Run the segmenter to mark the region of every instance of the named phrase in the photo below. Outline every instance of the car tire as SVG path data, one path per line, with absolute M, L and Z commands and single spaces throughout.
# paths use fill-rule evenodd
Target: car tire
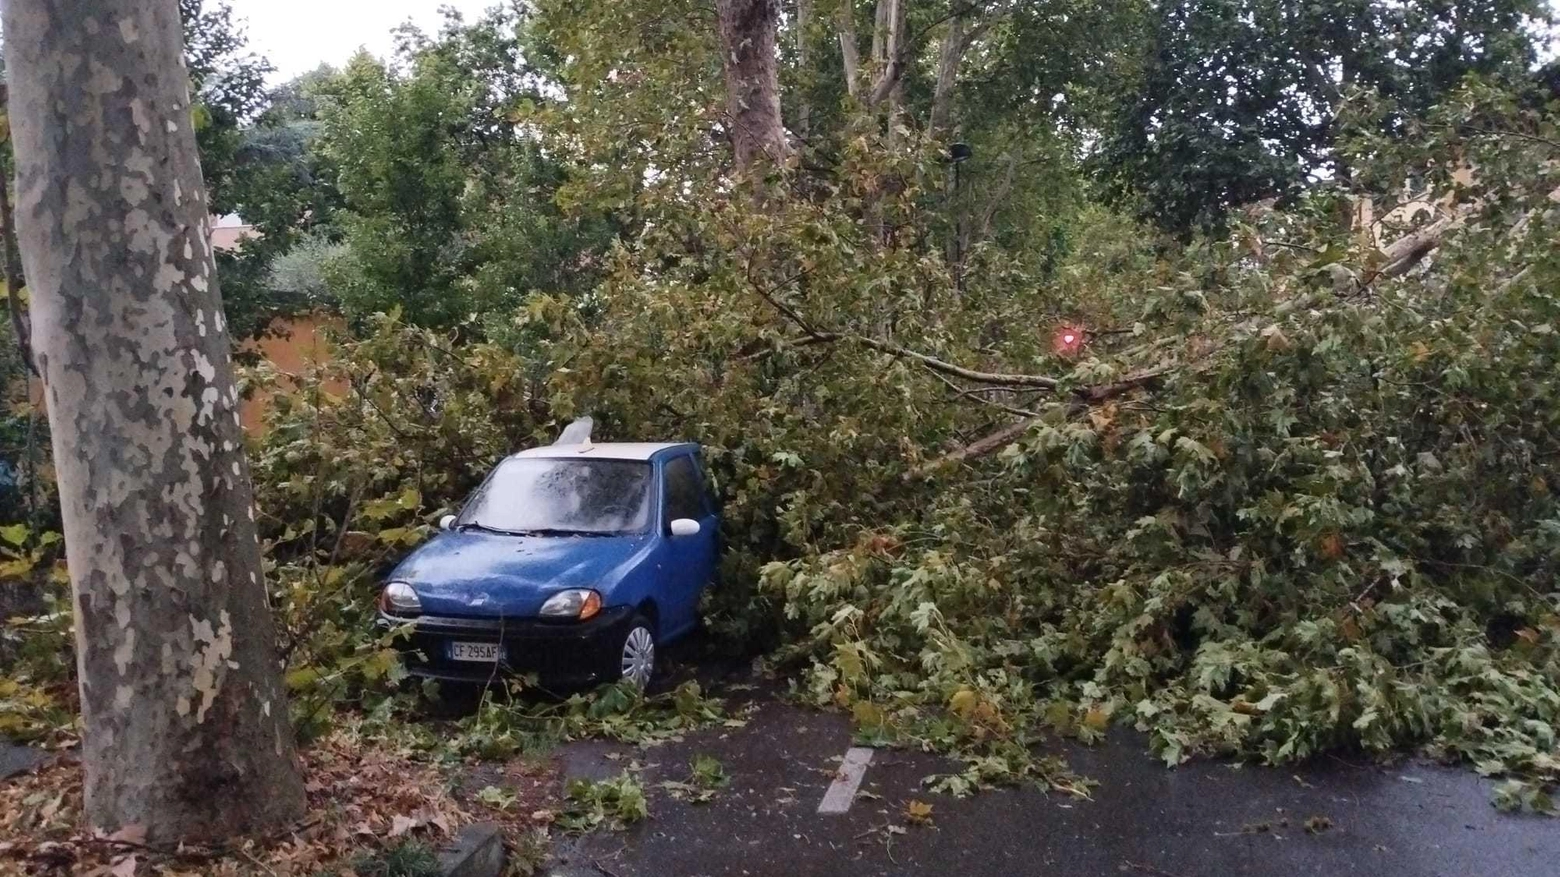
M 627 680 L 642 690 L 648 689 L 655 678 L 659 648 L 653 623 L 642 615 L 636 615 L 629 624 L 610 667 L 610 678 L 616 680 Z

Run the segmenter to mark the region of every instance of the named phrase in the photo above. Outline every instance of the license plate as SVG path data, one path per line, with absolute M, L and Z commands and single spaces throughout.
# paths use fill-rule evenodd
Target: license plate
M 504 658 L 503 645 L 496 643 L 471 642 L 450 642 L 449 647 L 449 659 L 457 661 L 462 661 L 496 663 Z

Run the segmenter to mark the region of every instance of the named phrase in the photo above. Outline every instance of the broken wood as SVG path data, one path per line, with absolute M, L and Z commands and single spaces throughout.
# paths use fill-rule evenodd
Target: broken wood
M 1042 420 L 1041 415 L 1034 415 L 1004 426 L 970 443 L 912 469 L 903 476 L 904 481 L 918 480 L 951 465 L 986 456 L 1001 450 L 1024 435 L 1030 427 Z M 1073 392 L 1074 401 L 1069 411 L 1070 416 L 1076 417 L 1093 407 L 1137 389 L 1148 388 L 1172 370 L 1168 367 L 1161 367 L 1108 383 L 1078 387 Z
M 938 375 L 991 386 L 1055 391 L 1062 382 L 1049 376 L 981 371 L 965 367 L 880 339 L 820 329 L 808 323 L 797 312 L 754 283 L 759 294 L 791 322 L 808 334 L 786 345 L 750 355 L 756 357 L 791 347 L 848 341 L 888 355 L 918 363 Z M 1381 249 L 1382 267 L 1355 282 L 1361 290 L 1380 278 L 1402 275 L 1440 245 L 1447 235 L 1465 223 L 1476 207 L 1471 206 L 1406 235 Z M 903 475 L 906 481 L 916 480 L 944 467 L 995 453 L 1018 439 L 1041 418 L 1029 415 L 917 467 Z M 1178 366 L 1164 365 L 1109 382 L 1073 388 L 1069 415 L 1077 417 L 1089 409 L 1135 390 L 1151 388 Z M 1550 198 L 1560 201 L 1560 188 Z
M 856 343 L 873 350 L 917 362 L 934 371 L 974 382 L 1019 387 L 1035 387 L 1053 390 L 1061 383 L 1052 377 L 1012 373 L 987 372 L 970 369 L 888 342 L 862 336 L 844 336 Z
M 1008 424 L 981 438 L 912 469 L 902 477 L 906 482 L 918 480 L 940 469 L 968 460 L 985 456 L 1000 450 L 1018 439 L 1033 426 L 1041 422 L 1042 417 L 1031 417 Z

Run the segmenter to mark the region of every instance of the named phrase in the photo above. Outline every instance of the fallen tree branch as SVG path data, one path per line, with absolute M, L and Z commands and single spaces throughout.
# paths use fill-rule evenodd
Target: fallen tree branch
M 955 392 L 950 402 L 956 402 L 963 399 L 972 399 L 977 402 L 1021 417 L 1032 418 L 1041 416 L 1040 412 L 1016 407 L 990 398 L 985 398 L 980 394 L 990 392 L 1022 392 L 1005 388 L 984 386 L 973 388 L 962 388 L 953 381 L 939 373 L 931 372 L 935 378 Z
M 757 294 L 786 318 L 817 342 L 835 340 L 839 337 L 837 333 L 820 331 L 803 318 L 796 310 L 772 295 L 767 289 L 752 276 L 750 263 L 745 279 Z M 798 278 L 791 278 L 785 282 L 791 282 Z
M 806 334 L 812 344 L 847 340 L 883 353 L 917 362 L 937 372 L 979 383 L 1055 389 L 1059 383 L 1054 377 L 986 372 L 965 368 L 896 344 L 863 336 L 824 330 L 814 326 L 791 307 L 777 298 L 749 273 L 746 278 L 751 288 L 767 303 Z
M 1041 421 L 1042 417 L 1034 416 L 1008 424 L 985 436 L 927 462 L 905 473 L 903 480 L 908 482 L 923 478 L 935 471 L 967 460 L 985 456 L 1000 450 L 1018 439 L 1033 426 Z
M 1526 211 L 1507 233 L 1506 237 L 1508 241 L 1507 257 L 1512 259 L 1516 257 L 1533 217 L 1539 213 L 1539 208 L 1534 208 Z M 1547 194 L 1546 199 L 1553 204 L 1560 204 L 1560 187 L 1556 187 Z M 1528 270 L 1524 267 L 1523 274 Z
M 1163 366 L 1158 368 L 1138 373 L 1113 382 L 1079 387 L 1074 390 L 1074 396 L 1077 402 L 1087 405 L 1099 404 L 1136 389 L 1150 387 L 1173 369 L 1169 366 Z
M 1459 212 L 1440 219 L 1423 228 L 1404 236 L 1382 250 L 1383 266 L 1374 273 L 1373 279 L 1395 277 L 1404 274 L 1440 245 L 1446 235 L 1462 225 L 1466 219 L 1468 212 Z
M 1364 291 L 1378 280 L 1394 278 L 1405 274 L 1441 245 L 1447 236 L 1463 226 L 1483 205 L 1482 200 L 1474 200 L 1464 207 L 1398 239 L 1380 250 L 1381 266 L 1367 273 L 1355 283 L 1355 292 Z M 1513 248 L 1525 232 L 1531 219 L 1537 212 L 1536 207 L 1526 212 L 1507 234 Z M 1548 193 L 1548 200 L 1560 202 L 1560 186 Z
M 962 447 L 922 464 L 906 473 L 903 478 L 906 482 L 917 480 L 948 466 L 985 456 L 998 451 L 1020 438 L 1031 426 L 1040 421 L 1041 415 L 1025 412 L 1032 415 L 998 429 Z M 1166 366 L 1132 375 L 1109 383 L 1077 387 L 1073 391 L 1074 402 L 1068 414 L 1077 417 L 1089 408 L 1137 389 L 1149 387 L 1171 371 L 1171 367 Z
M 834 342 L 839 340 L 839 336 L 825 333 L 821 333 L 791 340 L 781 341 L 778 345 L 770 346 L 761 346 L 757 343 L 751 342 L 738 351 L 737 359 L 741 361 L 753 361 L 763 359 L 780 352 L 787 350 Z
M 1042 375 L 990 372 L 967 368 L 882 339 L 818 329 L 749 277 L 756 292 L 808 336 L 756 354 L 760 356 L 790 347 L 846 341 L 898 358 L 909 360 L 925 367 L 958 392 L 958 398 L 971 394 L 943 377 L 956 377 L 976 384 L 1055 391 L 1062 385 L 1058 379 Z M 1477 201 L 1381 248 L 1379 266 L 1359 279 L 1351 278 L 1357 292 L 1369 288 L 1376 280 L 1403 275 L 1438 247 L 1449 234 L 1462 226 L 1479 209 Z M 903 476 L 905 481 L 918 480 L 942 468 L 995 453 L 1020 438 L 1042 418 L 1036 413 L 984 400 L 979 400 L 1019 415 L 1020 419 L 912 469 Z M 1115 381 L 1073 388 L 1070 415 L 1076 417 L 1094 406 L 1139 389 L 1149 388 L 1176 369 L 1188 363 L 1159 366 Z M 1524 269 L 1501 286 L 1502 290 L 1521 279 L 1527 273 Z M 1560 201 L 1560 188 L 1549 196 Z M 1515 231 L 1525 231 L 1525 223 L 1519 222 Z
M 933 371 L 977 383 L 1018 388 L 1053 390 L 1059 386 L 1059 381 L 1052 377 L 1025 374 L 988 372 L 969 369 L 899 345 L 869 337 L 816 329 L 802 319 L 793 309 L 775 300 L 764 291 L 759 289 L 759 294 L 806 333 L 805 337 L 786 342 L 778 348 L 769 348 L 742 355 L 743 360 L 761 359 L 782 350 L 828 343 L 851 342 L 882 353 L 916 362 Z
M 1398 277 L 1405 274 L 1439 246 L 1450 233 L 1462 227 L 1483 205 L 1483 201 L 1477 198 L 1460 209 L 1400 238 L 1380 250 L 1382 258 L 1381 266 L 1358 281 L 1357 289 L 1363 290 L 1379 279 Z M 1538 211 L 1538 207 L 1527 211 L 1506 235 L 1514 242 L 1524 234 L 1531 219 Z M 1547 193 L 1548 200 L 1560 203 L 1560 186 Z
M 842 337 L 868 348 L 900 358 L 908 359 L 919 363 L 934 371 L 978 383 L 1041 388 L 1054 391 L 1061 383 L 1055 378 L 1027 374 L 986 372 L 965 368 L 896 344 L 862 336 L 851 335 Z

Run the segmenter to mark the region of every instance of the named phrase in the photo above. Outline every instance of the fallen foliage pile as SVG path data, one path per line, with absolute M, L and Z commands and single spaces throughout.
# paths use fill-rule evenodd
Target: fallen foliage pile
M 1426 121 L 1411 147 L 1355 142 L 1356 178 L 1384 188 L 1428 180 L 1423 209 L 1360 227 L 1353 193 L 1324 189 L 1291 210 L 1259 209 L 1228 236 L 1171 249 L 1108 216 L 1082 216 L 1074 250 L 1038 278 L 977 251 L 959 279 L 906 244 L 875 242 L 859 216 L 876 210 L 909 228 L 926 218 L 913 155 L 885 168 L 870 149 L 843 157 L 858 186 L 824 203 L 778 190 L 759 212 L 741 195 L 689 205 L 674 192 L 643 206 L 657 220 L 617 261 L 591 305 L 539 295 L 515 319 L 515 340 L 469 344 L 386 317 L 319 375 L 349 389 L 332 396 L 310 382 L 277 412 L 255 471 L 280 580 L 279 611 L 312 634 L 298 647 L 316 673 L 289 677 L 306 703 L 324 678 L 369 696 L 396 669 L 361 633 L 377 568 L 421 538 L 493 459 L 588 411 L 605 439 L 686 438 L 702 441 L 723 493 L 730 556 L 709 608 L 713 629 L 747 645 L 779 642 L 778 664 L 797 670 L 800 697 L 852 712 L 863 738 L 956 754 L 967 769 L 933 783 L 942 792 L 1031 779 L 1079 795 L 1088 785 L 1033 750 L 1045 732 L 1094 739 L 1115 722 L 1142 727 L 1169 764 L 1205 753 L 1284 762 L 1328 750 L 1415 747 L 1509 778 L 1496 797 L 1503 806 L 1552 810 L 1560 716 L 1560 403 L 1560 270 L 1553 118 L 1477 88 Z M 1446 155 L 1481 169 L 1473 183 L 1455 181 Z M 887 173 L 907 183 L 890 198 L 868 185 Z M 497 751 L 525 744 L 498 724 Z
M 994 245 L 973 248 L 956 276 L 928 241 L 942 234 L 934 197 L 946 171 L 933 144 L 863 134 L 841 146 L 826 199 L 783 173 L 755 195 L 675 165 L 634 198 L 640 226 L 613 251 L 600 288 L 582 297 L 536 294 L 488 341 L 406 325 L 394 311 L 370 321 L 318 372 L 295 380 L 256 370 L 247 379 L 280 390 L 254 450 L 257 504 L 297 725 L 318 771 L 351 763 L 330 741 L 393 736 L 409 705 L 392 642 L 370 626 L 377 580 L 507 452 L 550 439 L 560 424 L 590 412 L 602 438 L 701 441 L 723 497 L 728 558 L 706 610 L 713 630 L 741 648 L 771 647 L 803 700 L 850 712 L 863 739 L 953 754 L 966 768 L 931 784 L 951 794 L 1016 781 L 1087 795 L 1087 783 L 1035 751 L 1044 733 L 1095 739 L 1115 723 L 1141 727 L 1168 764 L 1210 753 L 1282 763 L 1338 748 L 1379 752 L 1412 746 L 1505 778 L 1497 803 L 1548 812 L 1560 773 L 1560 264 L 1556 117 L 1475 88 L 1392 146 L 1362 138 L 1350 152 L 1355 183 L 1393 192 L 1425 180 L 1424 209 L 1361 228 L 1355 191 L 1322 187 L 1296 206 L 1254 211 L 1227 236 L 1171 244 L 1108 212 L 1081 208 L 1055 258 L 1019 264 Z M 691 688 L 646 705 L 613 690 L 545 708 L 488 702 L 447 740 L 416 744 L 444 758 L 507 758 L 585 734 L 647 742 L 739 718 Z M 328 863 L 326 845 L 385 837 L 402 816 L 436 836 L 462 811 L 426 768 L 385 755 L 388 797 L 355 798 L 294 838 L 250 851 L 278 868 Z M 12 858 L 91 869 L 136 852 L 80 836 L 64 765 L 5 788 Z M 67 742 L 68 627 L 59 609 L 10 627 L 29 663 L 0 694 L 0 726 Z M 565 194 L 588 203 L 623 169 L 599 162 L 573 176 Z M 627 785 L 583 801 L 591 815 L 639 805 Z M 1479 168 L 1472 184 L 1452 180 L 1463 166 Z
M 475 820 L 499 822 L 510 841 L 524 845 L 537 825 L 531 816 L 549 805 L 547 797 L 493 807 L 476 796 L 452 793 L 452 775 L 436 766 L 366 742 L 356 734 L 341 732 L 317 741 L 302 752 L 310 816 L 286 832 L 270 838 L 237 839 L 221 846 L 149 847 L 144 842 L 144 833 L 130 825 L 108 835 L 90 831 L 82 822 L 80 765 L 71 755 L 60 755 L 30 772 L 0 785 L 0 873 L 35 875 L 91 875 L 95 877 L 195 877 L 222 877 L 260 873 L 308 877 L 354 873 L 353 863 L 412 843 L 435 848 L 462 825 Z
M 722 700 L 706 696 L 698 683 L 690 680 L 665 693 L 643 694 L 622 683 L 572 695 L 562 700 L 545 699 L 538 701 L 515 697 L 484 697 L 473 713 L 461 719 L 458 732 L 440 742 L 441 748 L 463 755 L 486 759 L 506 759 L 518 754 L 543 754 L 563 741 L 589 738 L 612 740 L 646 746 L 682 740 L 688 732 L 714 727 L 738 728 L 747 724 L 746 708 L 731 713 Z
M 1049 730 L 1093 740 L 1115 722 L 1139 726 L 1170 765 L 1203 753 L 1285 762 L 1329 750 L 1416 747 L 1502 777 L 1496 803 L 1549 812 L 1560 771 L 1560 383 L 1560 144 L 1553 112 L 1474 86 L 1394 143 L 1363 134 L 1348 147 L 1355 180 L 1392 192 L 1419 191 L 1419 205 L 1364 224 L 1355 192 L 1323 188 L 1290 209 L 1256 208 L 1227 236 L 1176 248 L 1125 239 L 1121 227 L 1097 220 L 1046 277 L 976 258 L 968 274 L 951 278 L 910 243 L 878 242 L 858 216 L 889 216 L 907 241 L 934 172 L 877 164 L 847 149 L 844 193 L 826 202 L 779 194 L 755 212 L 738 196 L 691 212 L 670 196 L 654 230 L 608 279 L 596 344 L 561 341 L 570 369 L 554 378 L 561 399 L 649 435 L 688 435 L 706 442 L 725 487 L 737 583 L 716 598 L 742 597 L 749 564 L 764 563 L 759 594 L 732 613 L 745 631 L 771 606 L 781 615 L 781 663 L 799 669 L 798 693 L 815 703 L 850 710 L 864 738 L 957 754 L 968 769 L 934 782 L 944 792 L 1030 779 L 1082 794 L 1060 764 L 1036 759 L 1033 744 Z M 872 184 L 890 176 L 905 187 L 886 195 Z

